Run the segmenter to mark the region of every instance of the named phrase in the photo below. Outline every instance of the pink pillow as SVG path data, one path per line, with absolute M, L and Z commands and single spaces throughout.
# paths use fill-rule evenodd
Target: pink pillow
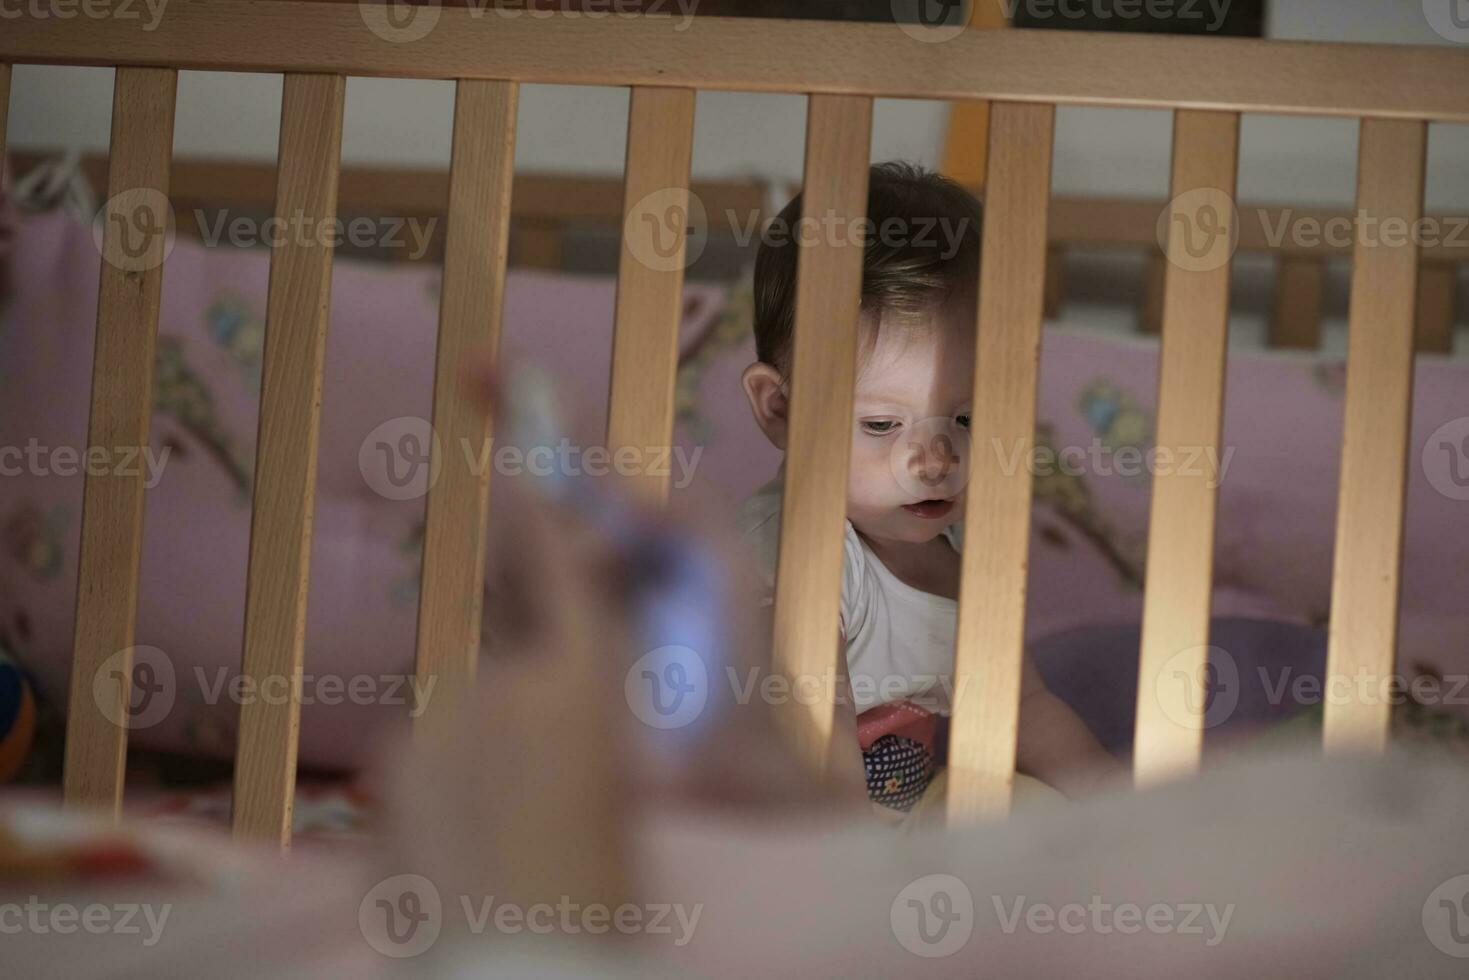
M 1037 402 L 1043 445 L 1083 455 L 1080 474 L 1055 471 L 1037 481 L 1030 551 L 1027 627 L 1031 641 L 1090 623 L 1139 620 L 1151 483 L 1147 471 L 1130 459 L 1153 446 L 1158 371 L 1156 342 L 1049 328 L 1044 334 Z M 1322 622 L 1328 615 L 1343 406 L 1344 364 L 1332 354 L 1261 352 L 1230 355 L 1222 446 L 1230 452 L 1219 492 L 1213 615 Z M 1458 444 L 1469 435 L 1469 361 L 1424 355 L 1417 360 L 1409 462 L 1400 658 L 1402 671 L 1422 661 L 1448 673 L 1469 671 L 1469 652 L 1461 644 L 1469 623 L 1469 486 L 1457 486 L 1444 442 Z M 739 374 L 754 358 L 747 288 L 689 368 L 689 419 L 708 437 L 698 476 L 730 500 L 739 501 L 773 476 L 780 458 L 756 428 L 738 385 Z M 1459 445 L 1459 480 L 1469 479 L 1469 445 Z
M 1227 372 L 1222 451 L 1231 454 L 1219 488 L 1214 607 L 1215 616 L 1283 615 L 1308 622 L 1323 622 L 1329 614 L 1343 407 L 1344 366 L 1339 357 L 1313 353 L 1232 353 Z M 1039 635 L 1098 619 L 1141 614 L 1140 594 L 1127 586 L 1122 567 L 1140 568 L 1146 542 L 1150 482 L 1146 473 L 1120 475 L 1122 447 L 1151 448 L 1156 417 L 1157 344 L 1056 330 L 1046 333 L 1041 364 L 1040 418 L 1049 424 L 1056 447 L 1099 447 L 1098 456 L 1113 468 L 1103 473 L 1089 466 L 1082 476 L 1037 489 L 1045 503 L 1037 511 L 1038 536 L 1032 543 L 1030 627 Z M 1469 515 L 1468 493 L 1454 494 L 1440 446 L 1443 426 L 1469 430 L 1464 392 L 1469 389 L 1469 363 L 1424 355 L 1417 360 L 1409 447 L 1400 665 L 1405 670 L 1418 660 L 1461 673 L 1469 664 L 1460 639 L 1469 628 Z M 1084 568 L 1073 556 L 1108 554 L 1107 568 Z
M 161 649 L 175 677 L 170 708 L 136 715 L 131 740 L 137 746 L 230 756 L 239 709 L 219 685 L 239 669 L 250 514 L 248 502 L 258 415 L 259 367 L 269 254 L 210 248 L 180 238 L 165 268 L 159 340 L 158 400 L 150 438 L 158 479 L 146 494 L 137 643 Z M 304 673 L 317 679 L 302 713 L 301 762 L 309 766 L 355 765 L 365 732 L 390 719 L 406 717 L 412 700 L 397 675 L 412 674 L 423 496 L 391 500 L 373 490 L 358 463 L 366 439 L 382 422 L 406 416 L 429 417 L 438 303 L 438 269 L 367 264 L 336 262 L 324 384 Z M 36 447 L 0 485 L 0 639 L 36 677 L 43 695 L 64 706 L 71 655 L 82 478 L 65 453 L 85 444 L 100 259 L 88 228 L 60 214 L 23 217 L 15 294 L 0 316 L 0 447 Z M 607 397 L 615 287 L 613 279 L 512 271 L 507 276 L 504 351 L 512 363 L 541 362 L 596 406 Z M 692 346 L 718 317 L 723 290 L 689 284 L 681 339 Z M 599 417 L 583 416 L 572 436 L 584 446 L 602 442 Z

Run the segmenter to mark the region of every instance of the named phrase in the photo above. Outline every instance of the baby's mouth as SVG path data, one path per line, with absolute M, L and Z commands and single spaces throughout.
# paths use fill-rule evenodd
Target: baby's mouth
M 953 499 L 930 499 L 904 505 L 902 509 L 921 518 L 930 519 L 936 519 L 944 517 L 952 510 L 954 503 Z

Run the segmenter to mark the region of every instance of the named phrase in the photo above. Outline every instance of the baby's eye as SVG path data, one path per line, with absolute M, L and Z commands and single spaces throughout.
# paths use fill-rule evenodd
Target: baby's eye
M 966 413 L 967 414 L 961 414 L 956 416 L 956 422 L 963 428 L 968 429 L 970 425 L 970 415 Z
M 886 419 L 880 420 L 865 420 L 861 422 L 861 427 L 864 432 L 874 435 L 883 435 L 888 434 L 896 430 L 899 424 L 898 420 Z

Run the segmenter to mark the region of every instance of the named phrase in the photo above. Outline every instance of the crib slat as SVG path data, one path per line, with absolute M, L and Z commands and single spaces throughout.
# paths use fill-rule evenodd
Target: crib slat
M 11 74 L 11 66 L 6 63 L 0 63 L 0 182 L 4 181 L 7 138 L 6 140 Z
M 624 222 L 618 279 L 607 444 L 612 453 L 637 451 L 639 464 L 630 484 L 648 500 L 660 503 L 668 497 L 669 475 L 665 464 L 672 437 L 683 276 L 687 239 L 693 220 L 688 193 L 696 92 L 691 89 L 634 87 L 631 94 L 625 175 Z
M 1041 104 L 997 103 L 992 106 L 971 419 L 971 466 L 965 501 L 961 583 L 956 633 L 955 690 L 946 811 L 950 823 L 1008 811 L 1016 760 L 1032 477 L 1029 465 L 1035 432 L 1036 388 L 1047 259 L 1046 236 L 1055 107 Z M 1008 467 L 1011 459 L 1021 461 L 1018 470 Z
M 1196 768 L 1202 747 L 1205 684 L 1215 528 L 1216 493 L 1224 382 L 1230 266 L 1227 236 L 1236 184 L 1239 114 L 1180 110 L 1175 113 L 1168 244 L 1160 361 L 1156 446 L 1160 454 L 1153 474 L 1134 754 L 1135 776 L 1141 785 Z
M 101 447 L 122 463 L 121 453 L 148 447 L 153 398 L 152 384 L 168 216 L 168 195 L 178 72 L 171 69 L 118 68 L 115 78 L 109 171 L 87 447 Z M 118 813 L 122 795 L 130 705 L 144 497 L 144 468 L 90 472 L 85 479 L 78 573 L 76 620 L 65 753 L 64 791 L 66 804 Z M 147 694 L 149 698 L 173 696 L 170 689 Z
M 1043 312 L 1043 318 L 1052 319 L 1059 317 L 1064 299 L 1065 285 L 1065 261 L 1066 249 L 1063 245 L 1052 244 L 1048 246 Z
M 1138 329 L 1141 333 L 1156 336 L 1162 332 L 1163 305 L 1168 261 L 1164 255 L 1154 252 L 1149 253 L 1139 309 Z
M 1387 742 L 1391 705 L 1378 685 L 1386 682 L 1395 666 L 1412 375 L 1418 248 L 1406 233 L 1392 237 L 1384 222 L 1401 219 L 1406 231 L 1421 215 L 1424 188 L 1426 125 L 1416 121 L 1365 119 L 1361 121 L 1357 189 L 1357 211 L 1375 220 L 1376 226 L 1359 233 L 1353 255 L 1342 460 L 1338 499 L 1323 741 L 1328 750 L 1381 750 Z
M 1320 346 L 1326 265 L 1325 259 L 1318 255 L 1297 255 L 1285 253 L 1276 260 L 1276 290 L 1268 343 L 1273 347 L 1316 350 Z
M 477 461 L 491 442 L 493 423 L 490 413 L 463 395 L 462 367 L 488 350 L 493 358 L 500 344 L 519 85 L 513 82 L 460 80 L 457 85 L 435 384 L 433 422 L 442 461 L 428 495 L 417 635 L 416 671 L 421 689 L 432 692 L 420 719 L 438 717 L 474 679 L 480 641 L 490 467 L 469 466 L 461 447 L 471 447 Z
M 1420 352 L 1452 354 L 1453 346 L 1458 265 L 1445 262 L 1421 261 L 1418 271 L 1417 313 L 1415 331 L 1415 349 Z
M 784 677 L 807 684 L 828 679 L 836 668 L 847 478 L 850 450 L 863 250 L 845 238 L 816 235 L 799 239 L 788 441 L 774 612 L 774 665 Z M 808 97 L 803 204 L 803 216 L 824 223 L 832 215 L 834 226 L 865 217 L 871 135 L 872 100 L 866 96 L 814 95 Z M 818 771 L 829 771 L 833 750 L 856 752 L 856 746 L 833 747 L 834 705 L 809 698 L 793 698 L 777 716 L 800 755 Z
M 333 253 L 308 234 L 292 235 L 271 256 L 244 631 L 243 675 L 259 690 L 263 683 L 296 690 L 302 667 L 308 574 L 315 485 L 321 386 Z M 345 80 L 336 75 L 287 74 L 282 99 L 276 217 L 310 229 L 335 220 Z M 289 841 L 295 777 L 300 703 L 295 696 L 249 698 L 241 706 L 234 785 L 233 826 L 237 838 Z

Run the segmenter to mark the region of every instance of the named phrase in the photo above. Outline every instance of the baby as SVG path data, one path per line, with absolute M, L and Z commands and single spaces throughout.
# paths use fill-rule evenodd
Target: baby
M 846 512 L 840 626 L 852 697 L 838 705 L 838 726 L 857 733 L 872 801 L 906 812 L 918 801 L 944 759 L 951 688 L 967 453 L 982 212 L 978 201 L 952 180 L 905 163 L 885 163 L 870 169 L 859 322 L 859 347 Z M 775 447 L 785 450 L 798 236 L 765 236 L 756 259 L 754 325 L 758 359 L 741 378 L 756 422 Z M 1122 770 L 1074 713 L 1045 688 L 1029 656 L 1025 657 L 1017 768 L 1071 796 L 1084 795 Z M 737 527 L 754 548 L 768 590 L 774 587 L 784 463 L 775 478 L 743 503 Z M 777 226 L 793 230 L 802 214 L 799 194 L 777 217 Z

